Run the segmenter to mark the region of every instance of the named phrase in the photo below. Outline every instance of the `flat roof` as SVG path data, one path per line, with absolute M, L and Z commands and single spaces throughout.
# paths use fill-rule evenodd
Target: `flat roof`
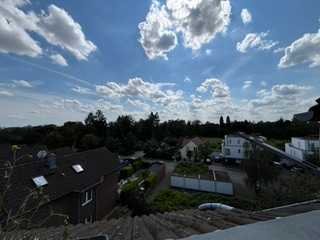
M 210 233 L 199 235 L 194 235 L 183 239 L 188 240 L 213 240 L 211 239 L 220 240 L 253 240 L 257 239 L 262 240 L 284 240 L 318 240 L 320 235 L 320 229 L 317 223 L 319 222 L 320 216 L 320 210 L 315 211 L 277 219 L 264 222 L 260 222 L 247 225 L 239 226 L 231 228 L 224 230 L 215 231 Z

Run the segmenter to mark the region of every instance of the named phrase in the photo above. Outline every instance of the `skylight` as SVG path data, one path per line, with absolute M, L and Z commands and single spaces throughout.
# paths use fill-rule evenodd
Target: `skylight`
M 47 185 L 48 183 L 44 176 L 37 176 L 39 177 L 32 178 L 32 179 L 34 183 L 37 187 L 41 187 Z
M 75 164 L 77 165 L 73 165 L 72 167 L 76 173 L 79 173 L 84 171 L 83 167 L 79 164 Z

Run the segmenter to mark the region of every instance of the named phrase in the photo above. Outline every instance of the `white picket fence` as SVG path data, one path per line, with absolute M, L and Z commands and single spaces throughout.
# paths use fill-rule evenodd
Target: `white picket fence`
M 170 178 L 170 185 L 173 187 L 199 191 L 217 193 L 228 195 L 233 195 L 234 193 L 233 184 L 230 182 L 226 182 L 216 181 L 198 178 L 194 178 L 192 177 L 172 175 Z

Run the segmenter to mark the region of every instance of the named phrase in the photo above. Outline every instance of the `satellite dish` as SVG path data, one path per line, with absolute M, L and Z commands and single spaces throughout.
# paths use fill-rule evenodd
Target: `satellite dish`
M 47 152 L 44 150 L 42 150 L 38 152 L 37 155 L 38 158 L 41 159 L 45 158 L 47 156 Z

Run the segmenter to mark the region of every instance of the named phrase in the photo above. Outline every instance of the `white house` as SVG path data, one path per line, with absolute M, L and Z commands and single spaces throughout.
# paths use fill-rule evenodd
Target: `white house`
M 320 143 L 319 139 L 313 138 L 304 138 L 294 137 L 291 139 L 291 143 L 286 143 L 285 146 L 285 152 L 292 156 L 297 158 L 303 161 L 307 160 L 308 156 L 313 155 L 313 154 L 318 152 L 320 147 Z
M 236 160 L 234 161 L 239 162 L 242 160 L 246 158 L 246 152 L 245 143 L 249 143 L 247 140 L 239 136 L 230 134 L 232 135 L 225 135 L 224 139 L 222 143 L 222 155 L 223 153 L 225 159 L 230 160 Z
M 182 144 L 182 148 L 179 150 L 180 152 L 181 159 L 184 161 L 195 161 L 198 155 L 198 147 L 202 144 L 204 143 L 200 138 L 196 137 L 195 138 L 189 139 L 184 139 Z

